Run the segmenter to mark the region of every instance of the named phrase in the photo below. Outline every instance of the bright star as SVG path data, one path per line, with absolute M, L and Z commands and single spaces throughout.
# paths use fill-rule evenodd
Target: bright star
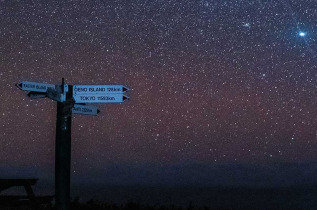
M 250 23 L 244 23 L 243 26 L 244 27 L 250 28 L 251 27 Z
M 306 36 L 306 33 L 304 32 L 299 32 L 299 36 L 304 37 Z

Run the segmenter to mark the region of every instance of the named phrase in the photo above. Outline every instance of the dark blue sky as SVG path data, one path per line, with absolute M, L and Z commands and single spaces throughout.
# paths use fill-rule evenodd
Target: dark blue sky
M 74 115 L 72 129 L 72 177 L 92 169 L 103 169 L 112 164 L 154 164 L 165 165 L 197 162 L 210 165 L 217 163 L 264 163 L 317 161 L 316 102 L 316 47 L 317 7 L 313 0 L 283 0 L 279 1 L 263 0 L 238 0 L 168 1 L 158 0 L 114 1 L 0 1 L 0 81 L 1 87 L 0 140 L 0 162 L 3 167 L 17 167 L 54 168 L 54 152 L 56 103 L 48 99 L 31 100 L 13 84 L 22 81 L 30 81 L 59 84 L 64 76 L 68 84 L 122 84 L 131 88 L 129 95 L 131 100 L 122 104 L 97 104 L 102 113 L 95 117 Z

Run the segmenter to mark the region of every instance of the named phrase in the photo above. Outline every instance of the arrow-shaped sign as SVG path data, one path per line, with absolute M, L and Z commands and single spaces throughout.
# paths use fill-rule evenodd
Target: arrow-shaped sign
M 89 115 L 93 115 L 95 116 L 100 112 L 98 108 L 93 106 L 79 105 L 77 104 L 76 103 L 72 109 L 72 113 L 75 114 Z
M 129 99 L 129 97 L 125 95 L 121 94 L 103 94 L 93 95 L 88 94 L 84 95 L 73 95 L 73 97 L 75 101 L 75 103 L 121 103 Z
M 20 89 L 26 91 L 42 92 L 46 92 L 48 88 L 55 88 L 55 85 L 53 84 L 37 83 L 33 82 L 23 81 L 24 82 L 17 83 L 16 86 Z
M 31 100 L 36 99 L 45 98 L 46 96 L 47 98 L 46 93 L 34 92 L 32 91 L 27 94 L 30 98 Z
M 73 85 L 73 95 L 90 95 L 107 94 L 124 93 L 130 90 L 130 89 L 122 85 Z

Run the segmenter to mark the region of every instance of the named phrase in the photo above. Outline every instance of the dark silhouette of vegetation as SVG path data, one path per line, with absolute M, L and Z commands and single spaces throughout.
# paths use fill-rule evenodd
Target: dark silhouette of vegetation
M 104 203 L 97 200 L 90 199 L 89 201 L 85 202 L 79 202 L 79 197 L 75 197 L 71 203 L 71 210 L 216 210 L 208 207 L 196 208 L 194 207 L 190 204 L 187 208 L 183 208 L 174 206 L 169 206 L 157 205 L 153 206 L 147 205 L 142 205 L 138 202 L 130 201 L 125 204 L 121 205 L 114 204 L 108 203 Z M 0 205 L 0 210 L 55 210 L 54 206 L 52 205 L 40 206 L 36 207 L 32 206 L 27 206 L 21 205 L 23 206 L 5 207 L 1 207 Z M 221 209 L 224 210 L 226 209 Z
M 196 208 L 191 205 L 191 204 L 186 208 L 177 207 L 173 206 L 169 206 L 169 207 L 161 205 L 152 206 L 148 205 L 142 205 L 138 202 L 130 201 L 123 205 L 119 205 L 107 203 L 102 203 L 96 200 L 91 199 L 85 203 L 80 203 L 78 198 L 75 198 L 72 203 L 71 208 L 73 210 L 124 210 L 213 210 L 210 208 L 206 207 L 200 208 Z

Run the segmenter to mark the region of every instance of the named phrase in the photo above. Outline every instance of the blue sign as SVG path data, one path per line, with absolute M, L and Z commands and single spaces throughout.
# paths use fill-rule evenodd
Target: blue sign
M 47 92 L 48 87 L 49 88 L 51 88 L 55 89 L 55 85 L 53 84 L 37 83 L 33 82 L 23 81 L 24 82 L 17 83 L 16 86 L 20 89 L 26 91 L 43 92 Z
M 84 95 L 88 96 L 89 95 L 108 94 L 117 94 L 124 93 L 130 89 L 122 85 L 73 85 L 73 95 Z
M 73 97 L 75 101 L 75 103 L 121 103 L 129 99 L 130 98 L 122 94 L 100 94 L 96 95 L 92 94 L 81 94 L 79 95 L 73 95 Z
M 98 108 L 94 106 L 90 106 L 75 104 L 73 108 L 72 109 L 72 113 L 74 114 L 91 115 L 97 115 L 99 112 Z

